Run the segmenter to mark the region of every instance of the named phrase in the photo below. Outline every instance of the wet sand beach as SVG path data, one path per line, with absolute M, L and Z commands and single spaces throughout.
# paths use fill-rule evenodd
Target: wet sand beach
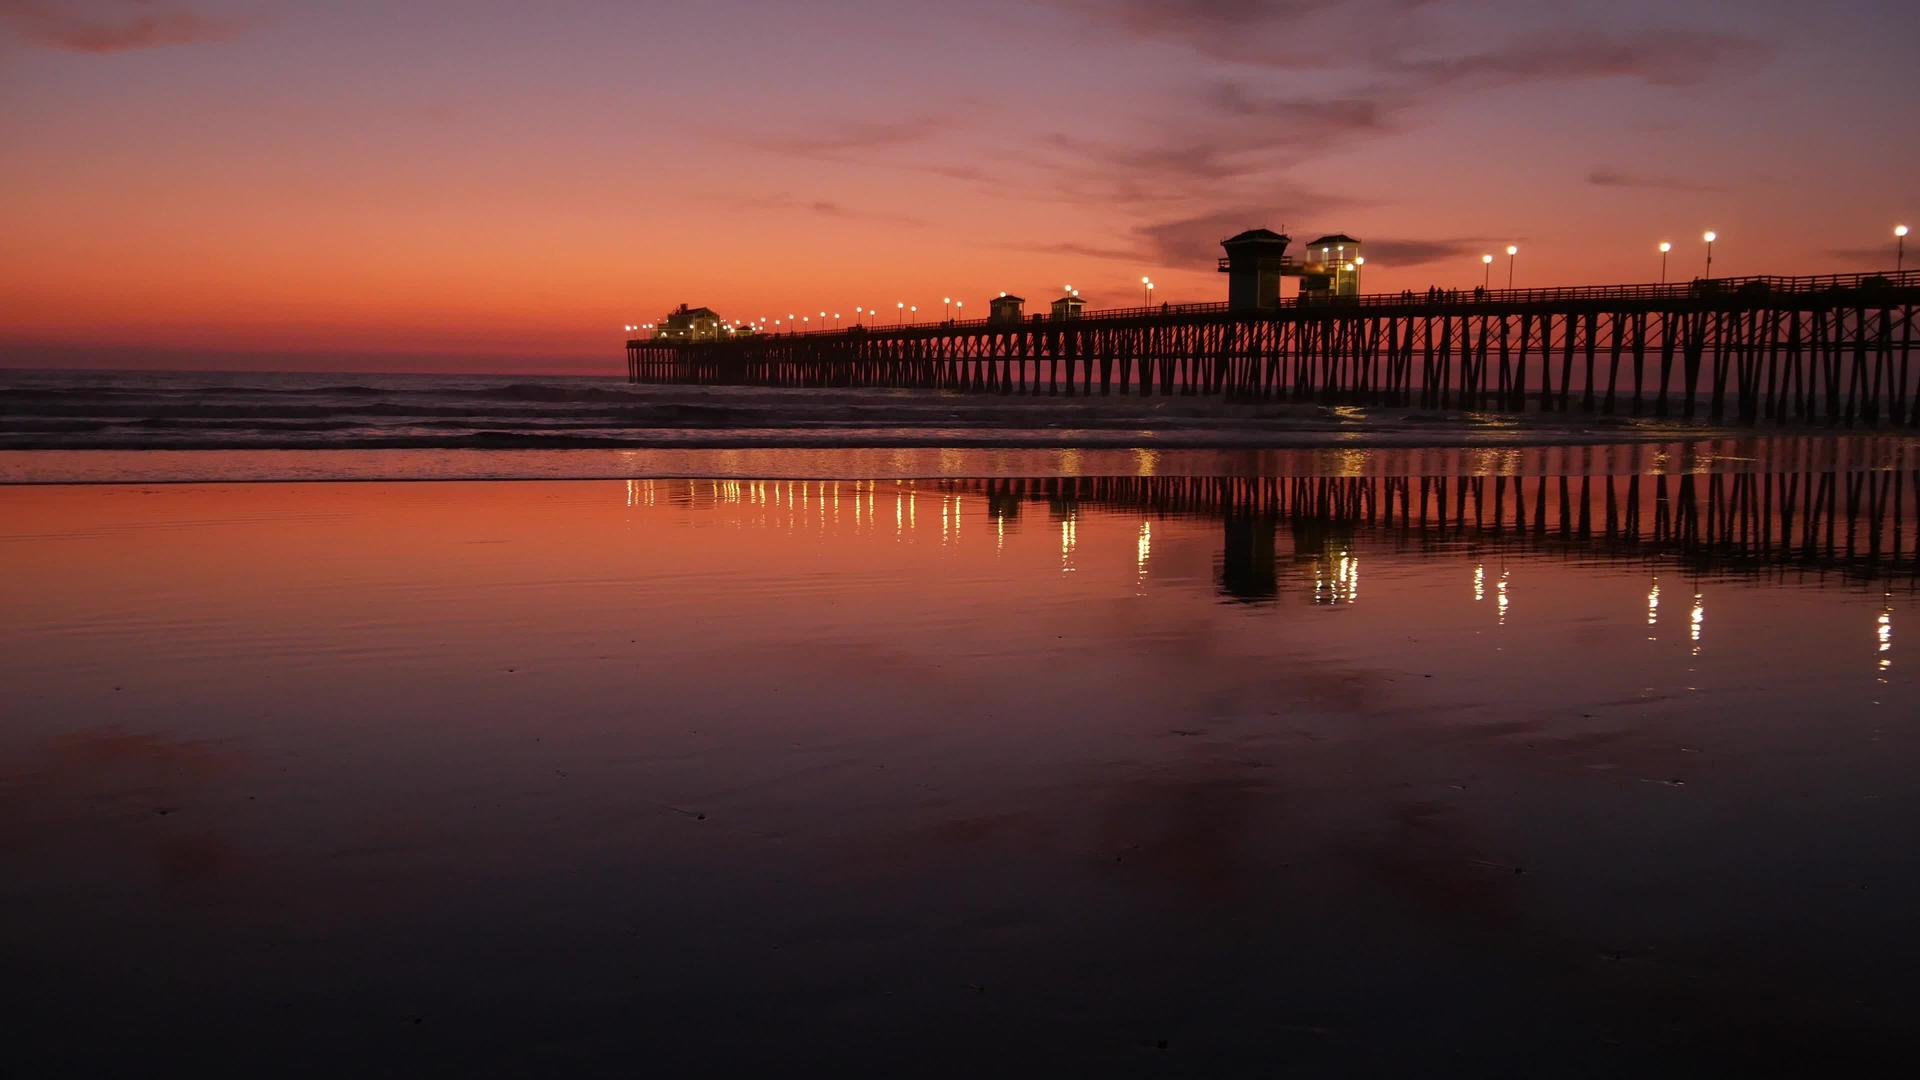
M 1492 475 L 1465 459 L 1288 460 L 1276 471 L 1159 457 L 1152 476 L 957 467 L 978 477 L 73 485 L 0 486 L 0 763 L 0 946 L 11 1034 L 0 1065 L 28 1076 L 181 1066 L 219 1072 L 959 1073 L 1053 1068 L 1110 1075 L 1707 1074 L 1782 1068 L 1885 1071 L 1908 1053 L 1920 875 L 1912 858 L 1920 692 L 1901 642 L 1917 611 L 1913 472 L 1905 457 L 1833 468 L 1855 446 L 1786 457 L 1651 458 L 1534 456 Z

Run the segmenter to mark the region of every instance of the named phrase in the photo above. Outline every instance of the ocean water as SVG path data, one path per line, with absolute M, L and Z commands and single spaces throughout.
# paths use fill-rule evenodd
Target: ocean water
M 1881 1074 L 1911 1053 L 1920 829 L 1920 666 L 1912 662 L 1920 472 L 1851 460 L 1823 442 L 1767 460 L 1654 448 L 1564 448 L 1477 473 L 1474 455 L 1281 458 L 1299 471 L 1208 475 L 1204 459 L 1155 459 L 1170 475 L 0 485 L 0 1003 L 9 1019 L 0 1073 L 691 1075 L 1528 1075 Z
M 1445 445 L 1669 439 L 1727 434 L 1705 425 L 1622 417 L 1507 416 L 1279 403 L 1237 404 L 1191 397 L 1008 396 L 883 389 L 805 389 L 628 385 L 618 379 L 0 370 L 0 450 L 560 449 L 751 447 L 1011 447 L 1163 448 L 1310 447 L 1363 441 L 1369 445 Z

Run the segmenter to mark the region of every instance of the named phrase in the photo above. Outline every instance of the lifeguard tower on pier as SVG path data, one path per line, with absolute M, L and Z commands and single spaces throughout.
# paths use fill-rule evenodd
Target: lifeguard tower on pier
M 1227 254 L 1219 259 L 1218 270 L 1229 275 L 1229 306 L 1233 311 L 1272 310 L 1279 307 L 1281 278 L 1288 273 L 1292 264 L 1286 259 L 1286 248 L 1291 238 L 1264 228 L 1249 229 L 1221 242 Z

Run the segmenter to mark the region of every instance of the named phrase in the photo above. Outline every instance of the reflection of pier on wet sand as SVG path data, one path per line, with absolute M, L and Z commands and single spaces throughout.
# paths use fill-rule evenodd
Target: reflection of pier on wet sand
M 958 512 L 946 499 L 984 497 L 988 518 L 1002 528 L 1019 520 L 1026 505 L 1041 505 L 1072 534 L 1082 507 L 1143 513 L 1152 517 L 1213 518 L 1222 525 L 1221 588 L 1242 600 L 1273 596 L 1281 526 L 1292 534 L 1294 557 L 1332 557 L 1362 535 L 1376 542 L 1567 554 L 1576 558 L 1676 562 L 1693 572 L 1740 576 L 1777 572 L 1838 572 L 1844 581 L 1907 575 L 1920 571 L 1920 471 L 1815 469 L 1797 471 L 1628 475 L 1469 476 L 1059 477 L 918 481 L 629 481 L 629 498 L 639 501 L 673 500 L 694 504 L 762 499 L 801 510 L 798 520 L 838 518 L 843 497 L 856 514 L 873 515 L 876 490 L 897 506 L 900 529 L 910 532 L 922 526 L 914 495 L 939 495 L 944 504 L 926 523 L 957 532 Z
M 1065 514 L 1081 503 L 1170 515 L 1209 515 L 1224 523 L 1223 588 L 1260 593 L 1259 581 L 1273 579 L 1274 534 L 1282 523 L 1290 527 L 1298 553 L 1314 554 L 1365 529 L 1376 539 L 1402 538 L 1430 543 L 1465 541 L 1598 557 L 1675 560 L 1700 571 L 1736 574 L 1791 568 L 1841 571 L 1852 578 L 1915 573 L 1920 534 L 1911 516 L 1920 503 L 1920 471 L 1908 472 L 1806 472 L 1608 476 L 1051 478 L 982 481 L 989 503 L 1002 511 L 1023 501 L 1042 501 Z

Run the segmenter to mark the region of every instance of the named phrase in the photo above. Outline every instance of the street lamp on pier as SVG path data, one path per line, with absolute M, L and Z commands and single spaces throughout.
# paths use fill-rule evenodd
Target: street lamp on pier
M 946 306 L 945 317 L 949 323 L 952 319 L 952 297 L 944 297 L 943 302 Z
M 1515 259 L 1518 249 L 1516 245 L 1509 245 L 1506 250 L 1509 262 L 1509 274 L 1508 289 L 1512 290 L 1514 283 L 1514 269 Z
M 1490 285 L 1490 268 L 1494 258 L 1492 254 L 1483 254 L 1482 260 L 1483 262 L 1483 284 L 1482 291 L 1485 292 Z
M 1711 230 L 1702 234 L 1706 245 L 1706 278 L 1711 280 L 1713 255 L 1713 246 L 1717 238 L 1717 233 Z
M 904 325 L 905 317 L 905 305 L 904 301 L 896 302 L 897 314 L 897 325 Z
M 1658 245 L 1658 249 L 1661 255 L 1661 283 L 1665 284 L 1667 280 L 1667 271 L 1668 255 L 1672 247 L 1672 243 L 1663 241 Z
M 1907 225 L 1897 225 L 1893 231 L 1897 242 L 1896 273 L 1903 271 L 1904 257 L 1904 240 L 1909 231 Z
M 963 315 L 964 304 L 964 300 L 956 300 L 954 303 L 955 308 L 962 309 L 962 313 Z
M 910 305 L 909 310 L 912 324 L 917 325 L 917 305 Z

